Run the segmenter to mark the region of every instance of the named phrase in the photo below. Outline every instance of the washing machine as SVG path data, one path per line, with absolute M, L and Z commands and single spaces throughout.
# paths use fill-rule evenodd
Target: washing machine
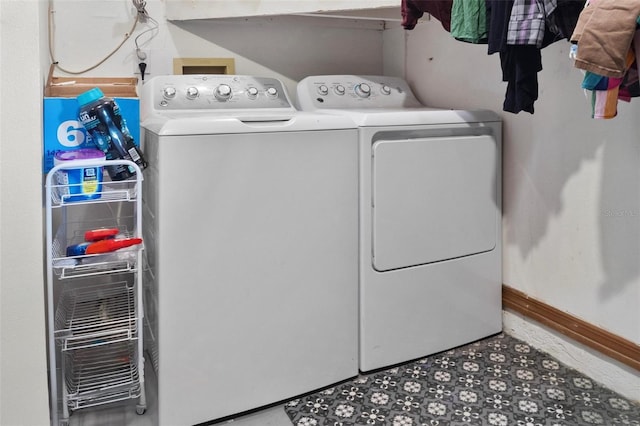
M 357 375 L 358 211 L 357 129 L 349 118 L 296 111 L 282 83 L 278 79 L 235 75 L 173 75 L 155 77 L 145 82 L 141 95 L 141 122 L 144 138 L 143 147 L 149 166 L 144 172 L 143 221 L 146 262 L 144 274 L 147 352 L 158 378 L 158 424 L 162 426 L 192 425 L 223 418 L 297 396 Z
M 501 119 L 492 111 L 465 111 L 428 108 L 421 104 L 404 79 L 380 76 L 324 75 L 304 78 L 297 86 L 299 109 L 352 118 L 359 128 L 360 216 L 359 368 L 363 371 L 379 369 L 456 347 L 501 331 Z

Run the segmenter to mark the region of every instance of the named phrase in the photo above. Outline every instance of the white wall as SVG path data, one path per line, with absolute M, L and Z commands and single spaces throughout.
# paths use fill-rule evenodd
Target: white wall
M 41 28 L 45 10 L 40 2 L 0 1 L 0 311 L 0 424 L 4 426 L 38 426 L 47 424 L 49 419 L 45 347 L 43 265 L 41 162 L 41 128 L 43 71 L 41 67 L 43 40 Z
M 542 50 L 543 70 L 539 75 L 540 92 L 534 115 L 522 111 L 519 115 L 503 112 L 504 126 L 504 283 L 636 343 L 640 343 L 640 140 L 640 99 L 620 105 L 619 116 L 611 120 L 590 119 L 590 106 L 580 86 L 582 75 L 568 58 L 568 42 L 560 41 Z M 502 84 L 499 57 L 486 55 L 486 45 L 472 45 L 453 40 L 436 19 L 420 24 L 407 35 L 407 78 L 424 102 L 433 106 L 467 108 L 486 108 L 502 111 L 506 82 Z
M 297 81 L 308 75 L 326 73 L 382 73 L 382 25 L 378 23 L 293 17 L 279 16 L 245 19 L 221 20 L 165 21 L 164 3 L 158 0 L 148 0 L 147 11 L 160 25 L 158 35 L 149 41 L 148 34 L 140 36 L 139 42 L 149 54 L 147 70 L 151 75 L 173 74 L 172 58 L 207 57 L 235 58 L 236 74 L 262 75 L 281 78 L 293 97 Z M 90 2 L 79 0 L 59 0 L 55 3 L 55 57 L 65 69 L 82 70 L 95 63 L 114 48 L 132 27 L 133 11 L 128 0 L 109 0 L 101 2 Z M 133 38 L 149 28 L 150 24 L 138 24 L 132 38 L 110 59 L 87 75 L 94 76 L 129 76 L 137 66 Z M 67 75 L 58 69 L 55 75 Z M 91 40 L 91 46 L 86 46 L 87 40 Z M 92 33 L 91 39 L 85 36 Z
M 590 119 L 590 106 L 580 86 L 583 75 L 568 58 L 568 42 L 560 41 L 542 50 L 543 70 L 539 75 L 540 91 L 534 115 L 524 112 L 516 115 L 504 112 L 503 195 L 504 283 L 533 297 L 640 345 L 640 168 L 640 99 L 619 103 L 619 116 L 611 120 Z M 415 30 L 406 32 L 406 77 L 423 102 L 431 106 L 463 108 L 485 108 L 501 111 L 507 84 L 502 82 L 499 56 L 487 54 L 487 45 L 473 45 L 453 40 L 436 19 L 418 24 Z M 633 397 L 640 400 L 640 374 L 626 369 L 634 380 Z

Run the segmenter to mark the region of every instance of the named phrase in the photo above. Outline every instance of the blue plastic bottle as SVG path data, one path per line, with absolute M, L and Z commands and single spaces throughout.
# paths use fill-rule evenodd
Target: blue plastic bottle
M 80 107 L 79 118 L 97 148 L 104 152 L 107 160 L 122 159 L 133 161 L 143 170 L 147 165 L 143 155 L 137 146 L 127 127 L 126 122 L 121 115 L 117 103 L 112 99 L 104 96 L 103 92 L 98 88 L 94 88 L 79 95 L 77 99 Z M 112 180 L 122 180 L 127 179 L 135 175 L 135 169 L 122 165 L 111 165 L 106 168 Z

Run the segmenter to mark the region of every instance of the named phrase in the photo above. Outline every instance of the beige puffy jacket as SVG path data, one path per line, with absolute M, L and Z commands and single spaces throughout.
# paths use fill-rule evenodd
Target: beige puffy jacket
M 636 21 L 640 13 L 640 0 L 591 0 L 580 14 L 576 27 L 571 38 L 571 42 L 577 42 L 578 46 L 575 64 L 577 68 L 589 71 L 602 76 L 620 78 L 624 76 L 626 69 L 626 58 L 636 30 Z

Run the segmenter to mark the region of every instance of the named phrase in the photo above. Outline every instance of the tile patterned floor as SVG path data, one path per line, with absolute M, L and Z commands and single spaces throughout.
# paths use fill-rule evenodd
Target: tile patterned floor
M 640 425 L 640 406 L 616 394 L 525 343 L 504 333 L 487 339 L 386 370 L 360 376 L 342 384 L 285 404 L 284 409 L 295 426 L 325 426 L 372 425 L 411 426 L 472 425 L 513 426 Z

